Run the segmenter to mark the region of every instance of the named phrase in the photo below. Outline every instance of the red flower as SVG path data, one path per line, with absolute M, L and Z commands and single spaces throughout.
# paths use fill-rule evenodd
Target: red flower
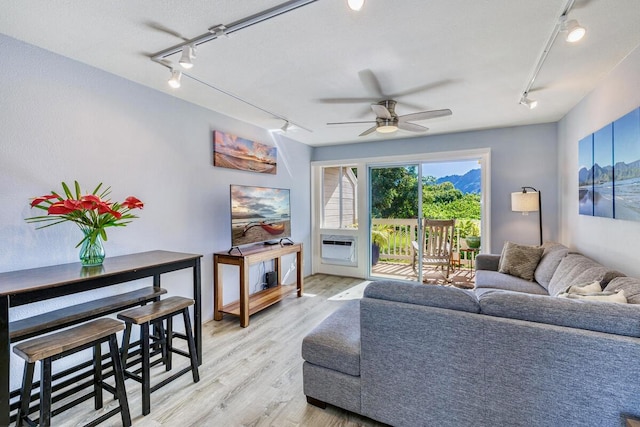
M 121 205 L 129 209 L 133 209 L 137 208 L 142 209 L 144 205 L 142 201 L 133 196 L 130 196 L 126 198 L 126 200 Z
M 74 211 L 76 209 L 74 208 L 70 208 L 66 206 L 66 201 L 64 202 L 58 202 L 54 203 L 49 207 L 47 211 L 49 215 L 63 215 L 68 214 Z
M 31 207 L 34 207 L 39 204 L 47 200 L 57 198 L 57 196 L 52 194 L 53 195 L 47 195 L 39 197 L 33 199 L 31 203 Z

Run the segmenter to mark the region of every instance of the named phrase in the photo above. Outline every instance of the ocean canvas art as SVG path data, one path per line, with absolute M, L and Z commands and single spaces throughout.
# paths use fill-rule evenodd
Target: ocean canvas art
M 594 159 L 593 168 L 593 190 L 594 216 L 613 218 L 614 201 L 613 186 L 613 137 L 612 133 L 613 127 L 611 123 L 594 133 L 593 140 L 593 155 Z
M 579 154 L 578 158 L 579 164 L 578 180 L 579 204 L 579 214 L 593 216 L 593 136 L 589 134 L 588 136 L 579 141 Z
M 615 218 L 640 221 L 640 109 L 636 109 L 613 123 L 613 137 L 615 142 L 614 159 L 614 172 Z
M 579 214 L 612 218 L 640 221 L 640 108 L 638 108 L 580 140 L 578 144 L 578 180 Z
M 214 166 L 261 173 L 276 174 L 277 170 L 277 148 L 246 139 L 227 133 L 219 131 L 213 131 L 214 147 Z

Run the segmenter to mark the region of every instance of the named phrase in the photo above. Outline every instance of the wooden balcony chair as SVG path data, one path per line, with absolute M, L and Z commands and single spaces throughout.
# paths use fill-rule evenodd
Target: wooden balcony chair
M 453 269 L 452 260 L 453 236 L 455 224 L 455 219 L 445 220 L 441 220 L 425 219 L 423 228 L 420 236 L 423 244 L 423 248 L 422 265 L 424 274 L 424 267 L 432 267 L 436 268 L 440 267 L 446 281 L 449 281 L 449 273 Z M 414 271 L 418 274 L 419 243 L 412 240 L 412 263 Z M 443 272 L 446 266 L 446 274 Z

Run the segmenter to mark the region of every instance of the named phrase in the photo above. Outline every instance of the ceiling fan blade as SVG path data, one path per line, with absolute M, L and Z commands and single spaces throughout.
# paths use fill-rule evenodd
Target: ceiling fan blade
M 322 98 L 317 101 L 327 104 L 352 104 L 369 103 L 379 101 L 375 98 Z
M 373 104 L 372 103 L 371 108 L 375 113 L 378 118 L 387 119 L 392 119 L 393 117 L 390 112 L 385 106 L 378 104 Z
M 325 123 L 328 125 L 341 125 L 360 124 L 371 123 L 375 123 L 377 122 L 373 121 L 369 120 L 371 121 L 359 121 L 339 122 L 331 122 Z
M 372 133 L 376 131 L 377 127 L 377 125 L 374 126 L 366 130 L 359 135 L 360 136 L 365 136 Z
M 377 97 L 378 99 L 387 97 L 383 92 L 380 84 L 377 78 L 373 72 L 368 69 L 358 72 L 358 75 L 363 85 L 368 92 L 373 95 Z
M 423 120 L 436 118 L 448 116 L 452 115 L 452 111 L 449 109 L 443 109 L 439 110 L 433 110 L 407 114 L 399 116 L 399 121 L 402 122 Z
M 397 125 L 399 129 L 400 129 L 413 132 L 424 132 L 428 131 L 428 128 L 423 126 L 412 123 L 404 122 L 399 121 Z
M 452 79 L 444 79 L 434 82 L 430 83 L 420 86 L 409 89 L 390 95 L 390 97 L 402 97 L 426 91 L 435 89 L 439 87 L 448 85 L 456 81 Z

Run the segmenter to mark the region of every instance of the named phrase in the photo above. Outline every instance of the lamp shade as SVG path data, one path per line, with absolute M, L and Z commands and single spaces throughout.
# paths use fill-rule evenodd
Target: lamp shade
M 539 192 L 512 192 L 511 195 L 511 203 L 512 211 L 519 212 L 528 212 L 539 211 Z

